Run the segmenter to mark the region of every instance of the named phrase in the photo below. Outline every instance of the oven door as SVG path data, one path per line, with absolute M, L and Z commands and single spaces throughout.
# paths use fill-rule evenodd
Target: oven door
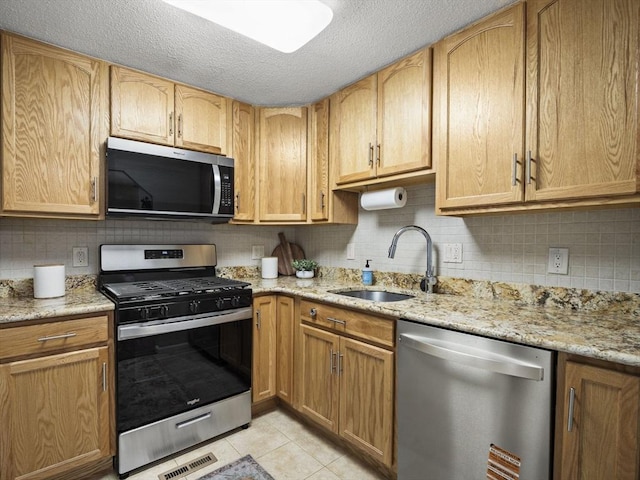
M 118 326 L 117 357 L 117 429 L 121 433 L 249 391 L 251 386 L 251 352 L 252 308 L 242 308 L 227 314 L 198 315 L 193 317 Z

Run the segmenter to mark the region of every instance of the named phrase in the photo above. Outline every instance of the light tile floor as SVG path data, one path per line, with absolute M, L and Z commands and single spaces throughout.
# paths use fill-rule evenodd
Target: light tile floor
M 382 480 L 384 477 L 341 449 L 336 445 L 298 421 L 284 410 L 278 409 L 253 419 L 251 425 L 248 429 L 237 431 L 182 455 L 129 476 L 127 480 L 158 480 L 158 475 L 210 452 L 216 456 L 218 461 L 211 465 L 186 476 L 186 480 L 196 480 L 202 476 L 243 456 L 249 454 L 276 480 Z M 100 480 L 118 480 L 117 474 L 113 473 L 102 477 Z

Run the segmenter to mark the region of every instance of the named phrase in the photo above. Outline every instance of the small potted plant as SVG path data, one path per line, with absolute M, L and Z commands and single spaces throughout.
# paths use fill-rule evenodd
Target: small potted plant
M 307 259 L 296 259 L 298 260 L 293 260 L 292 265 L 296 271 L 296 276 L 299 278 L 314 278 L 315 270 L 318 265 L 316 261 Z

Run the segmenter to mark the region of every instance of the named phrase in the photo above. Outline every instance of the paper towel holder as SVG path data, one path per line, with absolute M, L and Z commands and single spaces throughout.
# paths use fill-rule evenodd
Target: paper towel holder
M 401 208 L 405 206 L 407 201 L 407 190 L 403 187 L 394 187 L 380 190 L 366 191 L 361 194 L 360 201 L 361 207 L 365 210 L 379 210 L 386 209 Z

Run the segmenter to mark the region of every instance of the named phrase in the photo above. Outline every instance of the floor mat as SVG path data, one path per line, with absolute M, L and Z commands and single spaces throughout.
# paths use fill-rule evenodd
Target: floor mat
M 247 455 L 239 459 L 214 471 L 199 478 L 198 480 L 274 480 L 272 476 L 265 471 L 255 460 L 251 455 Z

